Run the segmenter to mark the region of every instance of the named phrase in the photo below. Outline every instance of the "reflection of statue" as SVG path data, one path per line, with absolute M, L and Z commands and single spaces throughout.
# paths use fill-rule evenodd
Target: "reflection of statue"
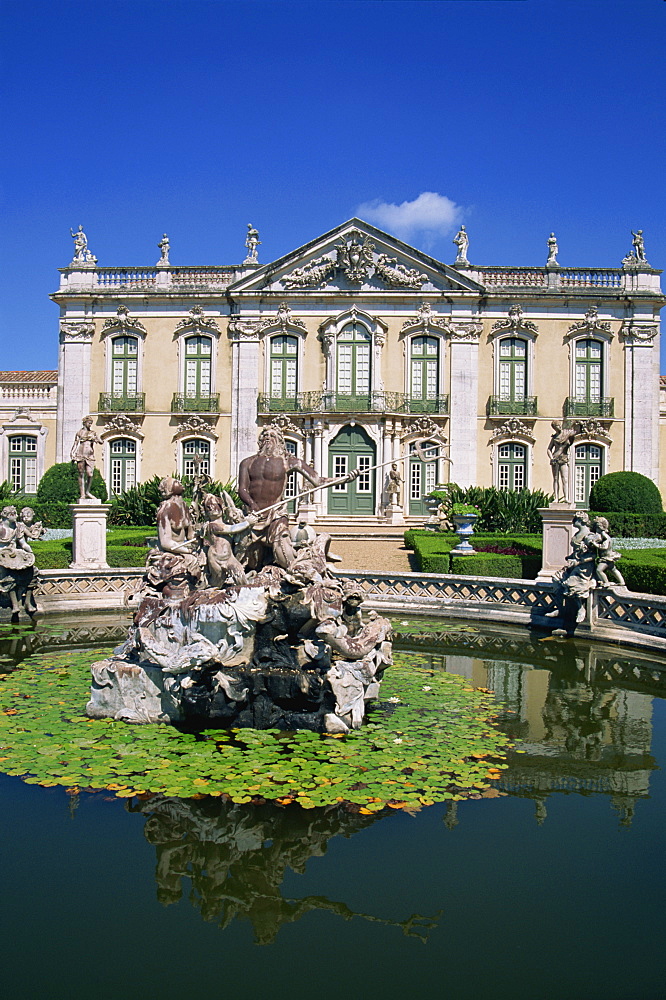
M 28 615 L 34 614 L 36 610 L 33 593 L 36 584 L 35 557 L 26 539 L 32 527 L 18 521 L 16 506 L 10 505 L 4 508 L 0 514 L 0 604 L 6 604 L 8 600 L 11 609 L 13 622 L 18 621 L 21 606 Z M 30 508 L 24 508 L 22 514 L 28 511 L 34 514 Z
M 386 491 L 388 496 L 388 504 L 400 505 L 402 478 L 398 469 L 397 463 L 393 463 L 388 474 Z
M 184 596 L 198 584 L 201 576 L 201 566 L 196 554 L 197 546 L 194 530 L 188 509 L 183 499 L 183 485 L 177 480 L 167 477 L 160 482 L 160 494 L 165 498 L 157 510 L 158 547 L 148 554 L 146 575 L 148 582 L 166 598 Z
M 467 257 L 468 248 L 469 246 L 469 237 L 464 225 L 461 225 L 459 232 L 457 233 L 452 242 L 457 246 L 458 250 L 455 262 L 457 264 L 469 264 Z
M 234 920 L 251 922 L 257 944 L 271 944 L 283 926 L 294 923 L 312 911 L 324 911 L 349 920 L 355 916 L 402 930 L 405 934 L 425 941 L 437 918 L 425 918 L 415 914 L 402 922 L 354 911 L 345 904 L 317 894 L 294 899 L 283 895 L 282 886 L 287 870 L 302 874 L 311 859 L 323 856 L 331 839 L 339 835 L 349 837 L 376 822 L 378 817 L 349 812 L 341 804 L 322 809 L 283 808 L 267 803 L 260 806 L 226 803 L 217 798 L 206 797 L 196 801 L 154 795 L 143 801 L 133 800 L 128 809 L 146 816 L 144 835 L 156 852 L 156 877 L 158 900 L 165 906 L 178 902 L 183 895 L 183 880 L 189 877 L 195 890 L 188 897 L 204 918 L 226 929 Z
M 557 266 L 558 264 L 557 258 L 558 248 L 557 240 L 554 233 L 552 231 L 547 241 L 548 251 L 548 258 L 545 266 Z
M 80 495 L 80 500 L 90 499 L 97 500 L 91 492 L 90 488 L 95 467 L 94 444 L 102 444 L 100 439 L 92 429 L 93 420 L 92 416 L 85 416 L 82 422 L 82 428 L 76 433 L 70 455 L 71 459 L 77 466 Z
M 560 422 L 554 420 L 551 424 L 553 431 L 548 448 L 548 457 L 550 462 L 553 478 L 553 490 L 556 502 L 561 499 L 566 502 L 570 502 L 569 491 L 569 451 L 575 436 L 575 430 L 565 430 Z
M 157 245 L 161 253 L 161 257 L 156 266 L 165 266 L 169 265 L 169 260 L 170 242 L 166 232 Z
M 243 263 L 246 264 L 254 264 L 258 263 L 258 247 L 260 244 L 258 230 L 253 227 L 251 223 L 247 227 L 248 231 L 246 237 L 245 243 L 248 253 Z

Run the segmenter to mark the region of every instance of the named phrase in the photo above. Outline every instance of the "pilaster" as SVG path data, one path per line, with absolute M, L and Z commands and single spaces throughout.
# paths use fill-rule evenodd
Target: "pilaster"
M 63 462 L 69 460 L 71 446 L 82 419 L 90 410 L 90 378 L 92 342 L 95 330 L 94 323 L 84 320 L 61 320 L 58 375 L 56 462 Z
M 451 332 L 450 357 L 451 378 L 450 399 L 450 455 L 452 462 L 451 478 L 462 487 L 475 484 L 477 476 L 477 420 L 478 398 L 478 363 L 479 341 L 482 326 L 480 322 L 456 323 Z
M 257 444 L 257 404 L 259 385 L 259 324 L 255 321 L 232 317 L 229 322 L 228 331 L 231 343 L 231 469 L 234 474 L 243 459 L 256 452 Z
M 640 473 L 657 482 L 659 473 L 659 326 L 650 315 L 649 320 L 641 321 L 638 317 L 624 324 L 620 334 L 624 344 L 625 390 L 624 409 L 625 415 L 625 446 L 624 469 Z

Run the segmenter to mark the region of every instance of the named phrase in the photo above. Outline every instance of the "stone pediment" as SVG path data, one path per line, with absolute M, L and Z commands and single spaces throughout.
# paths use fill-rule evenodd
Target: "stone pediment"
M 483 293 L 482 287 L 465 275 L 359 219 L 353 219 L 274 262 L 255 270 L 229 287 L 230 294 L 273 291 L 282 295 L 286 294 L 328 291 L 401 292 L 454 291 Z

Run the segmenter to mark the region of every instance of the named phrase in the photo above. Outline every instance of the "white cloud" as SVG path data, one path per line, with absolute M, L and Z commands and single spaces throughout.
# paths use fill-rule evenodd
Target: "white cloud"
M 432 245 L 436 239 L 447 235 L 460 224 L 464 210 L 447 197 L 434 192 L 422 192 L 412 201 L 405 201 L 400 204 L 383 202 L 378 199 L 359 205 L 356 211 L 357 216 L 378 226 L 409 242 L 413 242 L 416 236 L 421 235 L 421 241 L 427 247 Z

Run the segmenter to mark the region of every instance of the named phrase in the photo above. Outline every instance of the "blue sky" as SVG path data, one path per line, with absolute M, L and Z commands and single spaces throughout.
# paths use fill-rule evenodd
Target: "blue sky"
M 2 2 L 1 107 L 6 141 L 1 163 L 2 216 L 0 318 L 4 368 L 49 368 L 57 365 L 57 307 L 48 299 L 73 251 L 70 229 L 82 224 L 100 265 L 153 265 L 158 258 L 157 241 L 167 231 L 174 265 L 240 263 L 247 222 L 260 229 L 262 264 L 278 257 L 360 212 L 379 223 L 386 217 L 399 235 L 448 263 L 454 261 L 453 233 L 462 219 L 471 235 L 469 258 L 477 264 L 545 264 L 547 235 L 557 232 L 562 266 L 617 266 L 631 247 L 631 229 L 644 229 L 648 260 L 657 268 L 666 265 L 663 102 L 666 5 L 656 0 L 626 2 L 511 2 L 234 2 L 190 0 L 61 0 L 57 2 Z

